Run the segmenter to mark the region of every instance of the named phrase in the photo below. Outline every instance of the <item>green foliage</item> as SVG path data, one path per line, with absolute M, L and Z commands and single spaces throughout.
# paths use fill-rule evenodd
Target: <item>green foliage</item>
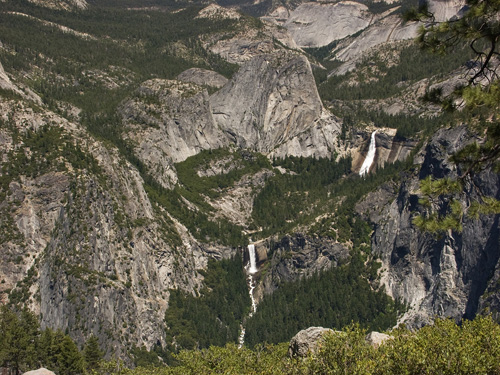
M 232 152 L 228 149 L 220 148 L 213 150 L 204 150 L 180 163 L 175 164 L 180 183 L 190 192 L 198 196 L 207 195 L 212 198 L 216 198 L 220 196 L 226 188 L 231 186 L 242 177 L 246 174 L 254 174 L 262 169 L 271 167 L 270 163 L 264 155 L 242 150 Z M 200 177 L 197 172 L 209 169 L 211 164 L 222 164 L 222 173 L 207 177 Z M 196 201 L 203 201 L 200 196 Z
M 480 86 L 469 86 L 463 89 L 462 96 L 469 107 L 474 107 L 485 106 L 490 108 L 494 108 L 498 107 L 500 100 L 500 82 L 497 81 L 485 88 Z
M 343 126 L 348 129 L 364 127 L 367 125 L 372 125 L 378 127 L 385 127 L 397 129 L 396 136 L 396 140 L 402 140 L 414 138 L 417 136 L 421 138 L 431 135 L 439 128 L 452 122 L 460 120 L 460 114 L 446 112 L 434 117 L 426 117 L 415 114 L 407 114 L 403 113 L 397 114 L 389 114 L 381 110 L 366 110 L 362 104 L 350 104 L 339 108 L 335 108 L 335 113 L 343 119 Z
M 319 86 L 318 91 L 323 101 L 343 100 L 380 99 L 388 98 L 398 94 L 411 84 L 429 76 L 439 76 L 459 67 L 473 56 L 464 46 L 439 59 L 429 59 L 428 55 L 412 44 L 401 49 L 399 62 L 391 66 L 381 59 L 371 57 L 359 63 L 355 72 L 340 76 L 333 76 Z M 359 84 L 355 86 L 346 85 L 345 82 L 352 78 L 358 79 Z M 366 70 L 375 72 L 372 77 L 366 77 L 362 75 Z
M 36 345 L 35 341 L 39 328 L 37 319 L 27 310 L 23 310 L 20 318 L 5 305 L 0 309 L 0 367 L 12 368 L 16 374 L 20 373 L 36 363 Z
M 290 359 L 287 354 L 287 344 L 259 346 L 251 350 L 247 348 L 238 349 L 235 344 L 229 344 L 224 347 L 211 347 L 207 349 L 183 351 L 176 356 L 178 362 L 175 367 L 143 368 L 115 371 L 115 375 L 193 375 L 232 374 L 253 375 L 257 374 L 282 375 L 342 374 L 359 375 L 402 375 L 440 374 L 445 375 L 500 374 L 500 326 L 490 318 L 477 317 L 474 321 L 464 321 L 460 326 L 449 320 L 438 320 L 432 325 L 413 331 L 402 328 L 391 332 L 393 338 L 387 340 L 377 347 L 373 347 L 364 340 L 366 332 L 357 325 L 349 325 L 340 332 L 326 335 L 318 351 L 303 359 Z
M 207 349 L 199 351 L 183 351 L 177 355 L 178 366 L 168 370 L 164 369 L 168 374 L 190 375 L 207 374 L 248 374 L 279 375 L 286 373 L 292 369 L 292 362 L 286 356 L 287 345 L 271 346 L 262 346 L 253 351 L 246 348 L 239 349 L 235 344 L 229 344 L 224 347 L 211 347 Z M 295 363 L 300 366 L 298 362 Z
M 145 346 L 143 346 L 140 348 L 136 347 L 131 350 L 131 353 L 133 357 L 134 365 L 136 366 L 145 367 L 149 366 L 152 367 L 156 367 L 160 366 L 162 362 L 160 360 L 159 354 L 164 355 L 163 351 L 159 350 L 160 351 L 154 350 L 147 350 Z
M 310 278 L 304 278 L 294 282 L 282 284 L 272 295 L 266 295 L 258 306 L 257 312 L 247 321 L 245 343 L 252 347 L 262 342 L 277 343 L 288 340 L 300 330 L 312 326 L 318 326 L 331 327 L 339 329 L 354 321 L 365 327 L 375 330 L 383 330 L 393 326 L 402 307 L 385 294 L 384 290 L 374 290 L 373 286 L 366 280 L 375 278 L 369 274 L 370 267 L 365 267 L 363 259 L 359 253 L 355 253 L 348 264 L 330 269 L 314 275 Z
M 233 259 L 219 261 L 209 260 L 208 268 L 204 274 L 204 286 L 197 297 L 179 290 L 171 290 L 169 305 L 165 315 L 165 320 L 168 327 L 167 332 L 167 341 L 176 344 L 168 349 L 172 351 L 177 351 L 181 349 L 206 348 L 212 345 L 222 346 L 229 342 L 236 343 L 239 335 L 240 324 L 250 308 L 251 303 L 242 262 L 241 256 L 237 255 Z M 172 360 L 168 356 L 167 360 Z
M 332 374 L 348 374 L 373 375 L 376 365 L 376 350 L 365 341 L 366 330 L 361 329 L 358 324 L 352 324 L 347 326 L 340 333 L 330 333 L 325 335 L 324 342 L 321 347 L 317 356 L 317 360 L 311 361 L 309 366 L 313 373 Z
M 498 45 L 500 34 L 498 18 L 500 11 L 500 2 L 496 0 L 467 0 L 467 9 L 461 18 L 438 23 L 426 8 L 411 11 L 405 15 L 407 19 L 427 20 L 426 24 L 421 28 L 418 40 L 422 48 L 449 56 L 464 42 L 468 44 L 475 57 L 475 63 L 469 64 L 471 73 L 467 87 L 457 87 L 453 94 L 443 100 L 443 106 L 453 109 L 453 100 L 458 97 L 465 101 L 466 107 L 472 114 L 479 106 L 489 119 L 483 122 L 476 131 L 481 132 L 485 135 L 481 143 L 472 143 L 458 151 L 450 158 L 463 172 L 454 183 L 467 184 L 473 182 L 473 175 L 487 168 L 491 168 L 496 173 L 500 173 L 500 130 L 498 110 L 500 106 L 500 85 L 497 74 L 498 64 L 493 63 L 493 57 L 499 54 Z M 424 195 L 420 203 L 431 209 L 430 214 L 416 216 L 413 221 L 421 230 L 437 233 L 452 229 L 460 231 L 462 216 L 468 207 L 461 207 L 449 190 L 450 181 L 445 179 L 434 181 L 428 180 L 421 181 L 421 190 Z M 500 203 L 495 197 L 489 196 L 478 189 L 479 201 L 470 203 L 469 214 L 474 218 L 481 214 L 500 214 Z M 438 199 L 449 202 L 444 208 L 435 204 Z M 428 93 L 428 99 L 441 99 L 433 93 Z M 472 127 L 478 122 L 471 116 Z
M 434 325 L 423 327 L 414 334 L 404 328 L 395 332 L 395 339 L 380 347 L 377 353 L 378 357 L 377 368 L 374 374 L 441 374 L 445 375 L 476 374 L 500 374 L 499 358 L 500 354 L 500 327 L 489 318 L 481 318 L 470 321 L 464 321 L 460 326 L 451 320 L 437 320 Z
M 172 190 L 165 189 L 159 184 L 151 178 L 147 176 L 145 187 L 148 197 L 159 206 L 164 208 L 168 213 L 172 215 L 185 225 L 194 237 L 203 242 L 216 242 L 220 244 L 236 247 L 248 243 L 248 239 L 242 232 L 241 227 L 234 224 L 223 218 L 216 219 L 210 218 L 210 207 L 204 202 L 197 200 L 198 196 L 190 194 L 188 191 L 178 186 Z M 195 200 L 194 202 L 202 205 L 199 210 L 194 210 L 186 204 L 184 197 Z
M 282 174 L 278 171 L 274 177 L 269 179 L 264 187 L 256 196 L 253 204 L 252 217 L 256 225 L 261 226 L 263 235 L 286 231 L 299 223 L 304 222 L 311 216 L 315 207 L 323 207 L 324 202 L 329 198 L 328 186 L 337 182 L 350 171 L 351 163 L 351 158 L 341 158 L 338 163 L 324 157 L 320 159 L 297 157 L 290 156 L 283 159 L 274 160 L 273 164 L 284 168 L 291 172 Z
M 100 349 L 99 342 L 97 336 L 91 335 L 87 340 L 84 347 L 83 351 L 83 355 L 85 363 L 86 371 L 96 370 L 99 368 L 99 364 L 103 357 L 103 353 Z
M 153 11 L 142 11 L 132 12 L 126 9 L 95 6 L 84 12 L 61 12 L 35 6 L 27 2 L 1 3 L 1 30 L 3 42 L 16 48 L 23 55 L 19 57 L 7 56 L 5 67 L 18 68 L 19 63 L 16 59 L 33 59 L 37 66 L 47 67 L 49 71 L 63 76 L 72 75 L 84 79 L 85 75 L 81 73 L 79 67 L 89 67 L 107 70 L 109 66 L 120 67 L 139 75 L 141 80 L 154 76 L 173 78 L 188 67 L 196 66 L 215 69 L 226 75 L 231 75 L 235 70 L 235 66 L 227 63 L 205 51 L 198 55 L 199 50 L 193 44 L 199 35 L 234 29 L 237 25 L 234 20 L 212 20 L 203 18 L 193 21 L 200 8 L 191 6 L 174 13 Z M 44 20 L 65 26 L 92 37 L 84 37 L 59 31 L 54 26 L 38 21 Z M 174 42 L 181 42 L 188 47 L 186 53 L 172 47 Z M 11 14 L 6 11 L 17 11 L 34 16 L 32 18 Z M 92 88 L 78 86 L 78 91 Z M 37 57 L 37 51 L 44 54 Z
M 238 151 L 232 152 L 226 149 L 217 149 L 215 150 L 206 150 L 175 165 L 180 183 L 172 190 L 165 190 L 151 178 L 146 178 L 146 188 L 151 199 L 167 209 L 167 211 L 181 221 L 191 232 L 196 238 L 202 241 L 216 241 L 222 244 L 236 247 L 247 244 L 248 240 L 242 232 L 240 227 L 223 218 L 214 219 L 210 217 L 214 209 L 206 201 L 206 196 L 214 199 L 223 194 L 225 189 L 231 186 L 245 174 L 253 174 L 271 165 L 263 155 L 246 151 Z M 211 176 L 200 177 L 197 172 L 210 168 L 211 164 L 221 164 L 222 169 L 227 171 Z M 195 205 L 196 209 L 186 206 L 185 199 Z
M 500 10 L 500 2 L 496 0 L 468 0 L 466 11 L 462 17 L 442 22 L 436 21 L 433 15 L 425 7 L 418 10 L 412 10 L 406 15 L 406 19 L 424 20 L 425 24 L 420 28 L 418 40 L 421 47 L 442 55 L 448 55 L 456 49 L 457 45 L 466 42 L 476 59 L 476 64 L 469 79 L 470 84 L 477 83 L 477 79 L 484 78 L 495 80 L 499 78 L 495 74 L 497 68 L 492 59 L 499 54 L 499 45 L 500 31 L 498 17 Z M 475 90 L 477 94 L 483 89 Z
M 420 189 L 422 196 L 419 200 L 420 204 L 425 207 L 431 209 L 428 215 L 418 215 L 413 218 L 413 224 L 422 230 L 430 233 L 437 234 L 445 232 L 450 228 L 458 232 L 462 232 L 462 223 L 461 225 L 463 211 L 460 202 L 453 197 L 463 189 L 460 182 L 449 178 L 433 179 L 430 175 L 428 177 L 420 181 Z M 441 210 L 435 210 L 440 206 Z
M 347 177 L 342 179 L 335 183 L 328 186 L 327 193 L 328 200 L 321 202 L 312 217 L 316 218 L 323 212 L 322 220 L 315 221 L 308 231 L 312 235 L 328 236 L 335 239 L 340 242 L 352 241 L 354 246 L 357 247 L 364 243 L 369 244 L 369 234 L 371 230 L 367 228 L 366 224 L 355 212 L 354 207 L 361 197 L 373 190 L 382 184 L 391 180 L 397 180 L 402 171 L 412 166 L 412 156 L 410 155 L 405 162 L 398 162 L 388 165 L 374 173 L 364 177 L 352 174 Z
M 51 171 L 59 171 L 67 169 L 64 163 L 61 159 L 71 164 L 73 168 L 80 170 L 86 169 L 95 174 L 100 174 L 100 169 L 96 160 L 88 153 L 83 152 L 79 146 L 75 145 L 73 139 L 59 127 L 46 125 L 37 130 L 28 129 L 22 134 L 15 131 L 15 135 L 23 146 L 9 153 L 9 163 L 5 163 L 1 168 L 3 178 L 0 188 L 4 191 L 6 191 L 10 182 L 22 175 L 30 177 L 37 177 Z
M 5 367 L 13 370 L 15 374 L 40 367 L 50 368 L 58 375 L 83 374 L 84 370 L 83 358 L 76 345 L 71 338 L 60 331 L 54 332 L 50 329 L 40 330 L 38 319 L 28 310 L 22 310 L 19 316 L 5 306 L 1 306 L 0 311 L 0 367 Z

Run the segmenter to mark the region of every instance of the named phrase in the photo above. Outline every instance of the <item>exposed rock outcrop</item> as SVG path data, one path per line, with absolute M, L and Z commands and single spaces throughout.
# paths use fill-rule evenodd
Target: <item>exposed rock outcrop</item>
M 332 329 L 320 327 L 310 327 L 297 333 L 291 340 L 289 345 L 288 354 L 290 358 L 299 357 L 306 357 L 310 353 L 315 353 L 319 348 L 324 339 L 324 335 L 328 333 L 336 333 Z
M 394 338 L 393 336 L 386 334 L 374 331 L 372 331 L 366 335 L 365 340 L 367 343 L 374 347 L 378 347 L 386 341 Z
M 361 59 L 365 57 L 368 52 L 380 46 L 393 42 L 412 39 L 416 36 L 419 24 L 415 22 L 403 23 L 399 15 L 390 15 L 382 18 L 370 26 L 355 38 L 348 38 L 340 43 L 333 52 L 335 59 L 345 62 L 330 74 L 342 75 L 352 70 L 356 67 L 356 63 Z
M 236 145 L 279 156 L 289 155 L 322 157 L 329 156 L 336 146 L 337 136 L 340 129 L 339 125 L 332 116 L 327 114 L 323 107 L 317 91 L 309 62 L 304 56 L 288 53 L 280 53 L 272 55 L 260 55 L 245 64 L 230 82 L 210 98 L 214 118 L 217 124 Z
M 186 82 L 190 82 L 196 84 L 200 86 L 209 86 L 217 88 L 223 87 L 228 81 L 228 79 L 216 72 L 204 69 L 196 68 L 191 68 L 181 73 L 177 78 L 178 80 Z
M 229 140 L 226 136 L 216 125 L 212 117 L 211 108 L 207 91 L 196 84 L 177 81 L 156 79 L 144 82 L 136 92 L 134 97 L 122 104 L 120 111 L 124 122 L 127 126 L 129 138 L 137 145 L 135 149 L 137 155 L 157 179 L 167 188 L 173 186 L 178 180 L 172 163 L 180 162 L 204 149 L 213 149 L 229 145 Z
M 217 34 L 203 39 L 204 47 L 228 61 L 228 62 L 241 65 L 259 55 L 285 51 L 289 49 L 294 50 L 298 49 L 297 45 L 287 30 L 267 21 L 260 24 L 256 29 L 255 24 L 248 24 L 244 21 L 240 21 L 237 32 L 233 32 L 224 34 Z
M 370 194 L 356 209 L 375 224 L 375 231 L 372 240 L 372 251 L 379 256 L 383 265 L 381 279 L 389 294 L 408 303 L 410 307 L 401 321 L 413 327 L 421 326 L 430 322 L 437 316 L 459 319 L 472 318 L 481 310 L 480 298 L 489 287 L 494 291 L 495 276 L 500 256 L 499 247 L 500 215 L 481 215 L 478 220 L 467 216 L 463 217 L 463 232 L 450 231 L 440 237 L 419 231 L 412 223 L 413 216 L 422 213 L 424 208 L 419 205 L 419 180 L 431 175 L 435 178 L 456 177 L 461 171 L 448 160 L 450 155 L 475 139 L 468 132 L 465 126 L 440 130 L 417 157 L 416 162 L 422 166 L 404 179 L 396 195 L 392 187 L 386 186 Z M 472 175 L 472 181 L 467 183 L 461 193 L 457 197 L 464 208 L 478 198 L 478 189 L 490 196 L 500 198 L 500 176 L 488 169 Z M 442 208 L 446 207 L 446 201 L 442 201 Z
M 45 368 L 40 368 L 40 369 L 28 371 L 23 374 L 24 375 L 55 375 L 55 373 Z
M 285 236 L 278 242 L 270 245 L 270 253 L 272 254 L 270 262 L 269 269 L 260 282 L 256 292 L 256 296 L 259 300 L 263 294 L 271 293 L 279 287 L 279 283 L 295 281 L 302 277 L 312 276 L 316 272 L 337 266 L 340 261 L 349 258 L 349 252 L 347 248 L 340 244 L 326 238 L 313 238 L 305 236 L 301 234 L 296 234 L 292 236 Z
M 32 3 L 44 7 L 52 9 L 65 10 L 73 10 L 75 9 L 84 10 L 88 7 L 88 3 L 84 0 L 28 0 Z
M 42 102 L 41 98 L 30 89 L 26 87 L 22 89 L 11 81 L 9 77 L 6 73 L 0 61 L 0 89 L 10 91 L 24 98 L 32 101 L 40 105 Z
M 9 104 L 2 113 L 3 120 L 9 125 L 2 128 L 2 138 L 7 142 L 0 148 L 4 161 L 10 164 L 10 182 L 0 205 L 3 217 L 9 217 L 8 221 L 2 220 L 2 240 L 0 260 L 2 279 L 0 291 L 4 300 L 6 288 L 12 290 L 10 298 L 24 303 L 41 316 L 41 327 L 59 328 L 68 332 L 80 344 L 92 333 L 98 338 L 102 346 L 122 357 L 130 345 L 150 347 L 155 344 L 164 342 L 164 312 L 167 307 L 170 288 L 179 288 L 191 292 L 198 288 L 203 277 L 196 271 L 205 267 L 209 256 L 219 258 L 230 256 L 231 248 L 200 246 L 184 227 L 154 206 L 146 193 L 142 177 L 115 149 L 92 139 L 83 129 L 47 110 L 33 111 L 20 102 L 16 106 L 0 100 L 0 107 Z M 58 142 L 59 148 L 70 147 L 70 152 L 57 154 L 57 147 L 52 147 L 43 155 L 23 144 L 27 130 L 45 131 L 45 142 Z M 29 156 L 22 167 L 16 164 L 16 153 L 12 149 Z M 76 143 L 86 158 L 78 159 L 72 158 Z M 37 168 L 32 168 L 32 163 L 40 163 Z
M 283 26 L 288 29 L 298 46 L 303 47 L 319 47 L 327 45 L 335 40 L 340 40 L 365 28 L 373 21 L 373 16 L 368 10 L 367 5 L 352 1 L 342 1 L 337 3 L 315 3 L 309 2 L 300 5 L 292 11 Z
M 204 18 L 220 20 L 221 19 L 230 19 L 237 20 L 241 18 L 241 15 L 237 12 L 235 10 L 222 7 L 216 4 L 211 4 L 201 10 L 196 18 Z
M 432 0 L 428 2 L 429 13 L 430 12 L 433 14 L 436 21 L 444 21 L 449 20 L 456 17 L 462 13 L 466 6 L 466 2 L 463 0 Z

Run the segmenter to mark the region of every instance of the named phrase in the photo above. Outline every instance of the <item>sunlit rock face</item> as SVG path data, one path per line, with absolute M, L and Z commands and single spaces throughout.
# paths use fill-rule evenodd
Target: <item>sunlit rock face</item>
M 367 27 L 373 21 L 373 16 L 365 5 L 356 2 L 344 1 L 335 4 L 321 3 L 304 3 L 292 11 L 283 26 L 288 29 L 298 46 L 303 47 L 319 47 L 327 45 L 332 42 L 353 34 Z
M 460 16 L 465 9 L 465 0 L 429 0 L 428 3 L 429 10 L 434 16 L 437 21 L 444 21 L 449 20 L 455 17 Z
M 334 149 L 340 127 L 334 117 L 325 112 L 317 91 L 309 62 L 304 56 L 291 53 L 281 53 L 272 55 L 261 55 L 254 58 L 244 65 L 230 82 L 210 98 L 214 120 L 235 145 L 281 156 L 287 155 L 306 156 L 329 156 Z

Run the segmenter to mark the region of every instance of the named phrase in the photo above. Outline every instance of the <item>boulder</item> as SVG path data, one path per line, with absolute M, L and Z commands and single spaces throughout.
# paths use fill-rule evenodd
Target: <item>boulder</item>
M 317 351 L 319 347 L 323 340 L 323 336 L 327 333 L 335 333 L 332 329 L 320 327 L 309 327 L 308 329 L 302 330 L 295 335 L 291 340 L 289 345 L 288 354 L 291 358 L 294 357 L 304 357 L 308 355 L 308 353 L 313 353 Z
M 55 373 L 45 368 L 40 368 L 40 369 L 28 371 L 23 374 L 24 375 L 55 375 Z
M 393 339 L 393 336 L 386 334 L 374 331 L 372 331 L 366 335 L 365 340 L 367 343 L 374 347 L 378 347 L 379 346 L 384 342 L 389 339 Z

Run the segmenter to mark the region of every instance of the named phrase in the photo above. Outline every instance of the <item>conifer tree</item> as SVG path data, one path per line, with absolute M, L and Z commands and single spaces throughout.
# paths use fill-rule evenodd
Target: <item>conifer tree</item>
M 99 366 L 99 363 L 103 357 L 103 353 L 100 349 L 99 342 L 95 335 L 91 335 L 87 341 L 86 340 L 85 346 L 83 352 L 85 362 L 86 370 L 89 371 L 93 370 L 97 370 Z
M 435 233 L 453 229 L 461 232 L 461 224 L 464 213 L 476 218 L 480 214 L 500 214 L 500 201 L 494 197 L 486 195 L 472 182 L 473 175 L 489 167 L 496 173 L 500 173 L 500 82 L 499 78 L 500 62 L 500 0 L 466 0 L 467 8 L 462 17 L 442 22 L 436 21 L 433 14 L 429 12 L 426 4 L 405 14 L 405 20 L 421 20 L 426 22 L 419 32 L 418 41 L 421 47 L 437 53 L 444 54 L 462 43 L 467 43 L 475 54 L 475 61 L 469 65 L 468 84 L 464 87 L 457 87 L 451 96 L 439 99 L 445 109 L 454 109 L 457 97 L 461 99 L 467 110 L 480 108 L 486 115 L 486 120 L 481 124 L 477 124 L 484 136 L 482 142 L 469 144 L 454 154 L 450 159 L 459 167 L 461 172 L 456 180 L 442 179 L 435 180 L 427 179 L 422 181 L 421 189 L 424 196 L 421 200 L 422 204 L 432 209 L 428 216 L 416 216 L 413 223 L 423 230 Z M 464 185 L 473 186 L 477 191 L 480 200 L 471 203 L 468 207 L 461 207 L 459 202 L 452 196 Z M 432 202 L 447 196 L 449 203 L 445 213 L 437 213 Z M 426 96 L 435 98 L 440 93 L 433 92 Z

